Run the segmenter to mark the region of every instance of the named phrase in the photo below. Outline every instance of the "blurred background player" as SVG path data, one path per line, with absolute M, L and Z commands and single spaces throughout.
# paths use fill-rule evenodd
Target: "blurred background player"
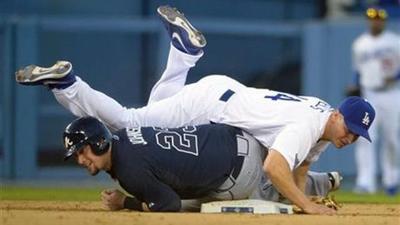
M 388 15 L 385 10 L 375 7 L 371 7 L 366 10 L 366 16 L 368 20 L 369 27 L 369 31 L 364 33 L 355 40 L 353 44 L 353 63 L 355 70 L 354 80 L 352 85 L 348 90 L 348 95 L 355 95 L 359 94 L 368 99 L 375 106 L 376 112 L 376 122 L 371 126 L 370 130 L 371 138 L 375 144 L 371 144 L 361 139 L 357 144 L 355 152 L 357 168 L 357 177 L 354 192 L 361 193 L 374 193 L 377 189 L 377 157 L 375 151 L 378 129 L 381 128 L 380 137 L 380 145 L 382 176 L 382 183 L 386 193 L 389 195 L 396 195 L 399 185 L 399 157 L 400 153 L 399 136 L 400 114 L 400 47 L 400 36 L 392 32 L 385 29 L 385 25 Z

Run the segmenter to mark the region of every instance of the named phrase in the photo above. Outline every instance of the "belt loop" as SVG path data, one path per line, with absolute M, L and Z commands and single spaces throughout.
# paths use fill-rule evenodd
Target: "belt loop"
M 232 177 L 235 179 L 237 179 L 242 169 L 245 157 L 243 156 L 237 156 L 236 159 L 236 161 L 233 169 L 231 173 Z
M 227 102 L 234 93 L 235 95 L 235 92 L 230 89 L 228 89 L 219 99 L 220 101 Z

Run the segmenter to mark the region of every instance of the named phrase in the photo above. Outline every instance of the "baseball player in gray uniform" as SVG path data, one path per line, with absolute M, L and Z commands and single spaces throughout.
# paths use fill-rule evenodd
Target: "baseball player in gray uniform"
M 400 121 L 400 36 L 390 31 L 385 30 L 385 22 L 388 15 L 384 9 L 376 8 L 368 8 L 366 11 L 370 29 L 357 38 L 353 44 L 353 62 L 355 71 L 353 89 L 360 89 L 363 96 L 367 98 L 373 103 L 376 108 L 377 114 L 376 121 L 370 130 L 371 140 L 377 140 L 379 126 L 382 132 L 380 136 L 381 142 L 380 153 L 382 173 L 382 183 L 385 190 L 388 195 L 395 195 L 398 190 L 400 179 L 400 140 L 399 142 Z M 353 190 L 358 193 L 374 193 L 377 189 L 377 158 L 375 150 L 375 145 L 370 144 L 364 140 L 360 140 L 356 146 L 355 153 L 357 165 L 357 173 L 356 186 Z
M 92 116 L 98 118 L 113 130 L 126 127 L 150 126 L 167 127 L 180 127 L 188 125 L 193 125 L 213 123 L 223 123 L 243 129 L 256 138 L 266 150 L 266 155 L 263 165 L 265 175 L 279 192 L 293 203 L 302 208 L 306 213 L 317 214 L 332 214 L 336 212 L 324 206 L 313 203 L 305 196 L 306 177 L 309 167 L 327 147 L 329 143 L 333 143 L 337 148 L 341 148 L 356 141 L 359 136 L 369 139 L 368 130 L 375 117 L 375 112 L 372 106 L 364 99 L 357 97 L 351 97 L 344 100 L 336 111 L 327 103 L 315 97 L 298 96 L 266 89 L 259 89 L 247 87 L 226 76 L 220 75 L 213 75 L 207 76 L 196 83 L 187 85 L 171 96 L 157 101 L 150 101 L 147 106 L 140 108 L 125 108 L 113 99 L 93 89 L 80 78 L 75 76 L 72 72 L 72 65 L 68 62 L 62 61 L 49 68 L 43 68 L 32 65 L 16 73 L 16 78 L 19 83 L 27 85 L 46 85 L 51 88 L 54 95 L 59 102 L 76 116 Z M 169 7 L 159 7 L 159 13 L 167 24 L 172 38 L 172 46 L 167 66 L 162 77 L 185 77 L 190 68 L 193 67 L 202 54 L 202 37 L 178 11 Z

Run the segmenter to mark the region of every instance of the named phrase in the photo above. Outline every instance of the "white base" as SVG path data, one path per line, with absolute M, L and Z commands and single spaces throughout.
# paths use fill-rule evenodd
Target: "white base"
M 233 201 L 218 201 L 201 204 L 201 212 L 204 213 L 243 213 L 264 214 L 293 214 L 293 206 L 270 201 L 258 200 L 235 200 Z

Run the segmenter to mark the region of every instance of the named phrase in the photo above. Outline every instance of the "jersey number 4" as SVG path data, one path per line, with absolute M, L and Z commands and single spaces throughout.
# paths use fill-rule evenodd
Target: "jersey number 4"
M 300 101 L 302 100 L 297 96 L 295 96 L 283 93 L 279 93 L 274 96 L 265 96 L 265 98 L 270 98 L 270 99 L 275 101 L 278 100 L 295 101 L 301 102 Z
M 167 129 L 153 128 L 157 131 L 156 136 L 157 143 L 161 148 L 170 150 L 173 149 L 177 151 L 193 155 L 198 156 L 198 138 L 196 134 L 192 134 L 196 131 L 196 127 L 192 126 L 188 126 L 190 127 L 185 127 L 180 129 L 176 129 L 170 130 Z
M 303 100 L 307 100 L 306 98 L 299 96 L 292 95 L 284 93 L 277 93 L 276 95 L 270 96 L 268 95 L 263 97 L 270 99 L 274 101 L 280 100 L 291 101 L 300 102 Z M 323 101 L 319 101 L 314 105 L 310 105 L 310 107 L 321 112 L 322 113 L 326 111 L 327 110 L 333 110 L 329 104 Z

